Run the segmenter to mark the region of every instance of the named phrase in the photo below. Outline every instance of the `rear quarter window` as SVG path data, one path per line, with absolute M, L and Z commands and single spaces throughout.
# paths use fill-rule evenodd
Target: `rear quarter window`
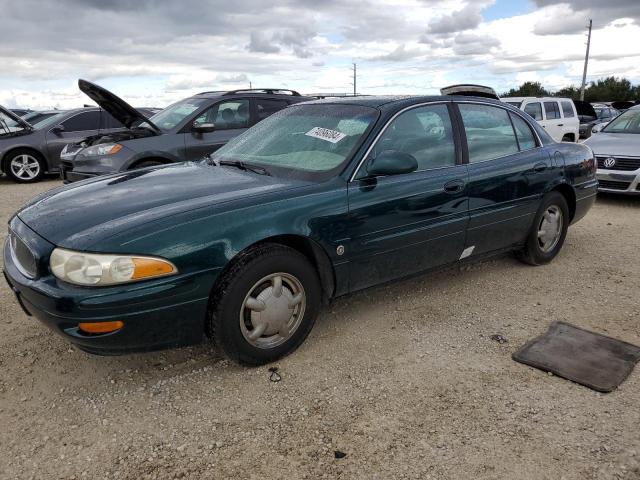
M 566 101 L 562 101 L 561 104 L 564 118 L 571 118 L 575 117 L 573 106 L 572 102 Z

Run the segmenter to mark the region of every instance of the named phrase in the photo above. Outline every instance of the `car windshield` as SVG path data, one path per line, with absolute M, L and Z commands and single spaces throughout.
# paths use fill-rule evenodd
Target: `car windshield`
M 328 104 L 308 104 L 289 107 L 267 118 L 214 153 L 211 157 L 214 162 L 237 161 L 264 168 L 274 175 L 316 181 L 324 180 L 338 173 L 378 116 L 378 111 L 372 108 L 354 105 Z
M 608 133 L 627 133 L 636 134 L 640 133 L 640 109 L 631 109 L 623 113 L 608 124 L 602 131 Z
M 157 127 L 166 132 L 170 131 L 183 121 L 190 115 L 204 105 L 209 100 L 205 99 L 198 99 L 190 98 L 171 105 L 153 116 L 149 118 Z M 144 127 L 148 125 L 144 121 L 139 127 Z

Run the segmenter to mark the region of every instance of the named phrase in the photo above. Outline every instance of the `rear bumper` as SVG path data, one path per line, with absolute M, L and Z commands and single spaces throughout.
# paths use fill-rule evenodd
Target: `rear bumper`
M 27 279 L 17 268 L 10 254 L 8 242 L 5 242 L 4 251 L 5 277 L 25 312 L 35 317 L 54 331 L 82 349 L 96 354 L 113 355 L 190 345 L 201 342 L 204 337 L 210 290 L 219 271 L 208 271 L 116 287 L 86 288 L 71 286 L 59 281 L 50 275 L 34 280 Z M 78 329 L 79 322 L 97 322 L 114 320 L 124 321 L 124 327 L 117 331 L 106 334 L 86 334 Z

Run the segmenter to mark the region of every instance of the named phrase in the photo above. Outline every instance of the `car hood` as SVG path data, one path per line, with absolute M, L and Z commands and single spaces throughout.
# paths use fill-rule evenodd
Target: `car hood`
M 592 149 L 596 155 L 629 156 L 637 157 L 640 156 L 640 134 L 631 134 L 613 133 L 599 132 L 588 139 L 584 143 Z
M 28 122 L 21 117 L 0 105 L 0 112 L 15 121 L 19 124 L 28 129 L 33 129 L 33 126 Z
M 161 130 L 140 112 L 120 98 L 109 91 L 87 80 L 79 79 L 78 84 L 79 88 L 102 108 L 128 128 L 130 128 L 134 125 L 146 122 L 156 133 L 160 134 Z
M 54 245 L 71 249 L 84 249 L 97 251 L 101 241 L 135 227 L 157 220 L 165 220 L 171 216 L 205 207 L 218 209 L 223 204 L 280 190 L 284 190 L 306 184 L 301 182 L 257 174 L 225 166 L 217 167 L 201 162 L 188 162 L 160 167 L 136 170 L 76 183 L 49 191 L 35 198 L 16 214 L 22 221 L 42 237 Z
M 586 120 L 587 122 L 597 118 L 597 114 L 595 110 L 591 104 L 587 102 L 578 100 L 572 100 L 576 108 L 577 115 L 580 117 L 592 117 L 591 120 Z

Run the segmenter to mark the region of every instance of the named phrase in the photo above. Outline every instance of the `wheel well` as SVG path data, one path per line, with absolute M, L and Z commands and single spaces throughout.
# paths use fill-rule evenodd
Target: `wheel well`
M 172 163 L 172 162 L 165 158 L 159 157 L 146 157 L 140 159 L 136 161 L 127 168 L 130 170 L 136 168 L 136 166 L 143 162 L 152 161 L 154 161 L 159 162 L 163 164 L 167 164 Z
M 30 147 L 16 147 L 7 151 L 2 158 L 2 160 L 0 163 L 0 168 L 2 172 L 6 172 L 7 168 L 7 162 L 13 152 L 22 150 L 27 151 L 39 158 L 44 162 L 45 170 L 46 172 L 49 167 L 46 157 L 42 153 L 35 149 Z
M 220 274 L 213 289 L 215 292 L 217 283 L 223 278 L 225 274 L 240 257 L 248 251 L 266 243 L 274 243 L 286 246 L 304 254 L 315 268 L 318 274 L 322 286 L 323 300 L 327 301 L 332 298 L 335 292 L 335 275 L 333 266 L 327 254 L 321 246 L 314 241 L 306 237 L 297 235 L 279 235 L 266 238 L 249 246 L 237 254 L 233 258 Z
M 563 140 L 564 138 L 568 138 L 573 142 L 575 142 L 575 135 L 572 133 L 568 133 L 563 136 Z
M 576 207 L 576 196 L 574 191 L 572 187 L 566 184 L 562 184 L 554 187 L 553 191 L 557 191 L 564 196 L 568 206 L 569 210 L 570 217 L 570 221 L 572 221 L 575 215 Z

